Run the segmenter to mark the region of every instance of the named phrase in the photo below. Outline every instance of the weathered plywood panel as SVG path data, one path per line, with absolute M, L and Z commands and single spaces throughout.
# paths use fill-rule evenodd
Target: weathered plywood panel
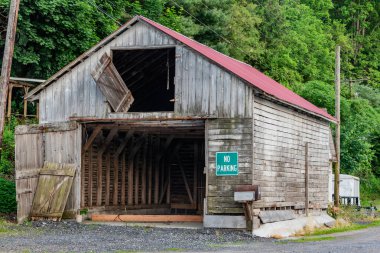
M 253 183 L 261 186 L 262 192 L 262 200 L 253 203 L 255 207 L 289 206 L 298 207 L 304 206 L 305 200 L 305 146 L 308 142 L 309 148 L 308 160 L 309 166 L 309 194 L 310 206 L 326 208 L 328 199 L 328 176 L 330 168 L 329 159 L 329 135 L 330 131 L 328 122 L 314 118 L 305 114 L 297 112 L 287 107 L 280 105 L 259 97 L 255 97 L 254 110 L 254 166 Z
M 242 205 L 238 203 L 234 200 L 234 189 L 236 185 L 250 185 L 252 181 L 252 119 L 215 119 L 215 120 L 206 120 L 206 135 L 207 157 L 206 161 L 207 173 L 207 214 L 220 214 L 243 213 Z M 238 151 L 239 161 L 239 176 L 216 176 L 215 155 L 216 152 L 222 152 L 225 151 Z

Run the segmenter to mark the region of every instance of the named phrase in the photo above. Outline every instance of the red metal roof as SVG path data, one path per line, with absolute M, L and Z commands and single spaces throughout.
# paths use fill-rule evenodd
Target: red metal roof
M 336 119 L 324 110 L 316 106 L 269 77 L 247 64 L 232 58 L 185 36 L 151 20 L 140 15 L 139 18 L 186 45 L 231 72 L 248 82 L 253 86 L 274 97 L 282 101 L 286 102 L 310 112 L 319 115 L 332 121 L 336 122 Z

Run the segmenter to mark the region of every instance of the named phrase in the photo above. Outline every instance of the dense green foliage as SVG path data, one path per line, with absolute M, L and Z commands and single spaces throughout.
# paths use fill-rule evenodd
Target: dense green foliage
M 0 214 L 3 213 L 12 213 L 16 212 L 17 207 L 16 200 L 15 195 L 16 197 L 15 187 L 15 183 L 11 181 L 6 180 L 2 178 L 0 178 Z
M 342 172 L 361 176 L 365 190 L 379 194 L 380 158 L 380 1 L 376 0 L 190 0 L 39 0 L 33 1 L 21 0 L 20 13 L 13 68 L 13 74 L 18 76 L 40 78 L 47 78 L 114 30 L 122 23 L 135 15 L 143 15 L 172 28 L 237 59 L 247 62 L 306 98 L 312 102 L 334 114 L 334 71 L 335 45 L 342 45 L 342 67 Z M 6 151 L 1 159 L 0 170 L 10 172 L 12 165 L 11 151 Z M 0 0 L 0 9 L 6 12 L 9 0 Z M 12 136 L 7 136 L 8 141 L 12 142 Z

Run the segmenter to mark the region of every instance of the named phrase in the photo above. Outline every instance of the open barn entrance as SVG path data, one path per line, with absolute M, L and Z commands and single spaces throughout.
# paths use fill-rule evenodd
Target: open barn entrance
M 175 65 L 175 47 L 170 48 L 138 49 L 112 50 L 113 63 L 124 82 L 134 97 L 134 101 L 129 109 L 129 112 L 147 112 L 170 111 L 174 111 L 174 87 Z
M 204 121 L 176 121 L 166 122 L 150 121 L 152 122 L 108 123 L 97 123 L 83 124 L 82 170 L 81 207 L 87 209 L 92 213 L 121 214 L 160 214 L 171 215 L 176 214 L 203 215 L 203 202 L 205 190 L 205 177 L 203 173 L 205 162 Z

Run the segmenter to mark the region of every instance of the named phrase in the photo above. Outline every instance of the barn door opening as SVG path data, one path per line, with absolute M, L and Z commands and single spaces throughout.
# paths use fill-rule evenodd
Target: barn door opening
M 125 84 L 132 93 L 134 97 L 134 101 L 129 110 L 131 112 L 149 112 L 170 111 L 174 111 L 174 95 L 175 59 L 175 48 L 156 48 L 152 49 L 138 49 L 114 50 L 112 51 L 113 63 L 120 74 Z
M 204 121 L 181 121 L 161 123 L 162 122 L 134 122 L 122 124 L 99 124 L 93 123 L 85 125 L 82 153 L 82 195 L 81 206 L 93 213 L 122 214 L 193 215 L 203 215 L 203 200 L 205 196 L 205 177 L 204 173 L 205 159 Z

